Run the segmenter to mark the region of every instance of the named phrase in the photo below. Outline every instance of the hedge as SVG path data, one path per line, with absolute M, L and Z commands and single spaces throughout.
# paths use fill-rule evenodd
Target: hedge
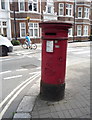
M 10 42 L 14 45 L 20 45 L 20 41 L 18 40 L 13 40 Z

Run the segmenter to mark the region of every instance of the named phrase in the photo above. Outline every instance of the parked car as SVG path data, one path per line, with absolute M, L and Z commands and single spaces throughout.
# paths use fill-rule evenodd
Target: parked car
M 0 35 L 0 56 L 7 56 L 8 54 L 8 52 L 12 52 L 13 50 L 13 46 L 10 40 L 9 41 L 7 37 L 2 37 L 4 36 Z

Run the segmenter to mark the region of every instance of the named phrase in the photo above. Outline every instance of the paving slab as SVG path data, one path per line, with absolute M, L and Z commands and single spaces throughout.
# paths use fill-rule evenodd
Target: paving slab
M 21 119 L 25 120 L 23 119 L 30 120 L 31 116 L 30 113 L 15 113 L 13 120 L 23 120 Z
M 25 96 L 19 105 L 17 109 L 17 112 L 25 112 L 23 113 L 27 112 L 25 113 L 30 112 L 31 112 L 33 108 L 36 97 L 37 96 Z

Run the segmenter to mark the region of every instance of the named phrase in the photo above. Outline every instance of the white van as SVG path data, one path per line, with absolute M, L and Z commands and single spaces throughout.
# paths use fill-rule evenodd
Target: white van
M 12 52 L 13 50 L 13 46 L 11 42 L 10 43 L 10 39 L 9 41 L 7 37 L 4 37 L 0 35 L 0 56 L 7 56 L 8 54 L 8 52 Z

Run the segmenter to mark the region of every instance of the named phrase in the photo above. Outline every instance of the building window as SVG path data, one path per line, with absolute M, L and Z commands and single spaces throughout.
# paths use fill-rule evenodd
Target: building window
M 19 3 L 19 11 L 25 11 L 25 4 L 24 0 L 21 0 Z
M 79 25 L 77 27 L 77 36 L 81 36 L 82 34 L 82 27 L 83 26 Z
M 1 31 L 1 26 L 0 29 L 0 34 L 2 34 Z
M 38 23 L 29 23 L 29 31 L 30 37 L 38 37 L 39 36 L 38 32 L 39 34 L 39 30 Z
M 33 37 L 33 23 L 29 23 L 29 32 L 31 37 Z
M 88 36 L 88 26 L 86 24 L 84 27 L 84 36 Z
M 78 18 L 82 18 L 82 7 L 78 7 Z
M 37 4 L 38 4 L 37 0 L 29 0 L 28 5 L 29 11 L 37 12 L 38 10 Z
M 61 3 L 59 5 L 59 15 L 62 15 L 60 16 L 64 15 L 64 5 L 65 4 Z
M 26 35 L 26 25 L 23 21 L 21 24 L 20 22 L 20 37 L 25 37 Z
M 0 20 L 0 34 L 3 34 L 6 38 L 7 36 L 7 22 L 5 21 L 1 22 Z
M 46 0 L 47 4 L 46 2 L 47 6 L 46 4 L 46 13 L 52 14 L 51 13 L 53 14 L 54 12 L 53 0 Z
M 5 0 L 1 0 L 1 9 L 5 9 Z
M 70 38 L 73 34 L 72 29 L 71 27 L 68 31 L 68 35 Z
M 50 6 L 48 6 L 48 8 L 47 13 L 51 13 L 51 11 L 52 7 Z
M 66 4 L 66 15 L 68 16 L 72 16 L 72 13 L 73 9 L 72 11 L 73 8 L 71 4 Z
M 89 18 L 89 8 L 84 8 L 84 18 Z
M 4 36 L 7 36 L 7 22 L 5 20 L 3 23 L 2 21 L 3 31 Z
M 7 36 L 7 28 L 3 28 L 3 33 L 6 38 Z
M 1 20 L 0 23 L 0 34 L 2 34 L 1 29 Z
M 2 22 L 2 25 L 5 26 L 7 25 L 7 22 Z

